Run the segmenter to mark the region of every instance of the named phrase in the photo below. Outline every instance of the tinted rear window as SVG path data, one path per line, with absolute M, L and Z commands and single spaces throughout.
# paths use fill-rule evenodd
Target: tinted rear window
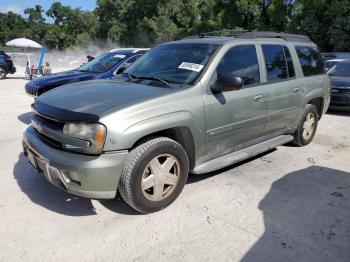
M 298 55 L 299 59 L 304 75 L 305 76 L 312 76 L 316 75 L 323 74 L 325 73 L 325 69 L 323 60 L 321 55 L 317 47 L 307 46 L 296 46 L 295 48 Z
M 263 52 L 265 60 L 266 66 L 267 75 L 267 79 L 269 82 L 274 81 L 282 80 L 288 78 L 288 70 L 286 58 L 284 52 L 283 46 L 279 45 L 262 45 Z

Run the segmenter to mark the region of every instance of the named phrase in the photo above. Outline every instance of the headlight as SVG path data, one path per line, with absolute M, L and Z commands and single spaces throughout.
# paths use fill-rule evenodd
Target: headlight
M 84 124 L 68 123 L 64 125 L 63 134 L 69 136 L 79 139 L 89 141 L 89 146 L 84 148 L 68 144 L 64 144 L 63 147 L 70 150 L 90 154 L 97 154 L 101 153 L 104 145 L 106 134 L 106 129 L 104 125 L 96 123 L 97 124 Z

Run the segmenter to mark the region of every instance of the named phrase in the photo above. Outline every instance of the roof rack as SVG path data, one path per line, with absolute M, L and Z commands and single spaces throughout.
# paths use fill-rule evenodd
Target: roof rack
M 239 34 L 236 35 L 236 37 L 241 38 L 247 39 L 260 38 L 278 38 L 283 39 L 287 41 L 309 42 L 312 42 L 309 37 L 308 37 L 304 35 L 290 34 L 286 33 L 274 32 L 267 32 L 249 31 L 251 32 L 246 32 Z
M 212 37 L 224 36 L 228 37 L 232 37 L 242 33 L 252 32 L 249 30 L 245 30 L 240 28 L 236 28 L 234 29 L 226 29 L 215 31 L 208 32 L 202 33 L 199 34 L 199 38 Z
M 278 32 L 258 31 L 239 29 L 241 28 L 238 28 L 234 29 L 224 29 L 222 30 L 209 32 L 201 33 L 197 36 L 189 36 L 184 39 L 197 38 L 203 38 L 226 37 L 233 37 L 245 39 L 266 38 L 278 38 L 283 39 L 287 41 L 310 42 L 312 42 L 308 36 L 302 35 L 284 33 Z

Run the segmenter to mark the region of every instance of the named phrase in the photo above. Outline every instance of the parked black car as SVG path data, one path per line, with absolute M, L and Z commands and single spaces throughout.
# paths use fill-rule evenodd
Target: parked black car
M 2 79 L 6 78 L 6 75 L 9 74 L 14 74 L 16 71 L 16 69 L 13 63 L 13 61 L 11 57 L 3 51 L 0 51 L 0 79 Z
M 37 78 L 29 82 L 25 86 L 26 92 L 30 95 L 36 97 L 50 90 L 62 85 L 72 83 L 97 79 L 107 79 L 119 74 L 133 63 L 145 53 L 149 50 L 147 49 L 139 49 L 131 48 L 129 49 L 114 49 L 100 55 L 89 62 L 76 69 L 57 73 Z
M 337 64 L 329 73 L 331 80 L 331 87 L 332 85 L 331 96 L 330 109 L 341 110 L 350 110 L 350 61 L 345 61 Z
M 322 55 L 322 56 L 325 61 L 328 60 L 337 58 L 337 55 L 334 53 L 326 53 L 324 52 L 320 54 Z

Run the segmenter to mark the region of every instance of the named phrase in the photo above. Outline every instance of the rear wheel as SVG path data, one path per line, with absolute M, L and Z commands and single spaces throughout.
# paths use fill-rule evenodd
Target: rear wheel
M 5 79 L 6 77 L 6 71 L 4 67 L 0 66 L 0 79 Z
M 300 123 L 296 132 L 295 131 L 294 139 L 293 143 L 299 146 L 305 146 L 309 144 L 313 139 L 316 133 L 317 128 L 318 124 L 318 114 L 317 110 L 315 106 L 308 104 L 306 108 Z
M 165 137 L 160 137 L 148 141 L 140 145 L 131 151 L 126 162 L 119 184 L 118 188 L 123 199 L 133 208 L 142 213 L 148 213 L 158 211 L 170 205 L 178 196 L 181 192 L 187 180 L 188 172 L 188 160 L 187 155 L 183 147 L 175 141 Z

